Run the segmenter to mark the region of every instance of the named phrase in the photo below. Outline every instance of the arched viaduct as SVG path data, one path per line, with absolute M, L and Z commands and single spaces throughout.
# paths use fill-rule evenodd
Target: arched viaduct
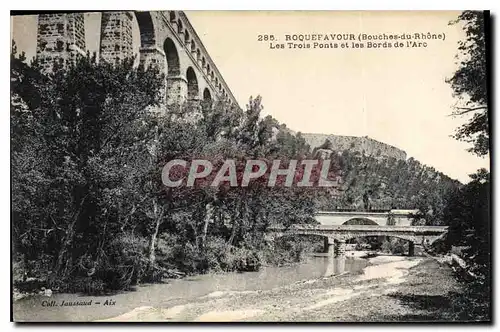
M 154 65 L 166 74 L 165 89 L 165 101 L 167 105 L 178 104 L 185 102 L 198 102 L 202 100 L 223 100 L 232 105 L 238 105 L 236 100 L 184 12 L 180 11 L 136 11 L 134 12 L 105 12 L 101 13 L 100 40 L 100 61 L 114 62 L 134 55 L 133 35 L 132 31 L 138 28 L 140 37 L 139 54 L 139 61 L 145 65 Z M 55 14 L 39 14 L 38 19 L 37 48 L 37 58 L 46 70 L 50 70 L 55 59 L 61 60 L 65 63 L 72 60 L 79 54 L 85 54 L 87 49 L 85 41 L 85 24 L 84 13 L 57 13 Z
M 378 236 L 387 236 L 399 238 L 408 241 L 409 245 L 409 255 L 413 257 L 415 244 L 420 244 L 425 245 L 430 244 L 442 236 L 447 230 L 447 226 L 411 226 L 411 217 L 417 210 L 393 210 L 386 212 L 344 212 L 340 211 L 328 212 L 318 212 L 315 217 L 319 224 L 299 224 L 286 227 L 279 225 L 268 227 L 266 235 L 267 240 L 272 241 L 276 238 L 286 236 L 309 235 L 320 236 L 325 239 L 325 251 L 335 257 L 345 257 L 346 241 L 357 237 Z M 350 223 L 353 221 L 359 221 L 362 223 Z
M 315 214 L 315 218 L 321 225 L 339 225 L 348 224 L 352 221 L 361 220 L 366 220 L 369 224 L 384 225 L 407 226 L 411 225 L 413 217 L 419 210 L 389 210 L 391 211 L 378 212 L 336 211 L 321 211 Z

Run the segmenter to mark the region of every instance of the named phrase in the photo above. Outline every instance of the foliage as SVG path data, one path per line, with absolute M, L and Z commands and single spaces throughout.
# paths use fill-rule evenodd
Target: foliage
M 400 255 L 404 254 L 408 252 L 408 241 L 396 238 L 386 238 L 382 243 L 381 247 L 381 251 L 393 254 Z
M 457 279 L 464 283 L 463 292 L 454 299 L 457 307 L 461 309 L 457 313 L 459 318 L 471 320 L 491 320 L 491 262 L 490 173 L 485 169 L 480 169 L 474 174 L 470 175 L 471 181 L 466 185 L 456 190 L 448 197 L 446 206 L 443 210 L 443 219 L 449 226 L 446 242 L 447 247 L 459 246 L 463 248 L 459 254 L 466 264 L 465 270 L 457 274 Z M 453 24 L 462 24 L 466 35 L 465 40 L 459 41 L 459 67 L 453 76 L 448 81 L 451 85 L 455 94 L 466 107 L 458 107 L 454 115 L 472 114 L 472 118 L 458 129 L 454 138 L 471 142 L 474 146 L 467 151 L 483 157 L 489 153 L 489 128 L 487 82 L 486 42 L 485 35 L 487 14 L 473 11 L 464 11 Z
M 486 156 L 489 152 L 488 98 L 487 89 L 488 71 L 486 59 L 485 18 L 485 13 L 477 11 L 464 11 L 453 24 L 462 24 L 466 35 L 465 40 L 459 41 L 458 68 L 452 77 L 447 80 L 454 92 L 454 95 L 459 98 L 460 103 L 453 115 L 458 116 L 471 115 L 473 116 L 456 131 L 455 138 L 472 143 L 473 147 L 469 149 L 469 151 L 480 156 Z
M 261 118 L 261 97 L 251 98 L 245 111 L 221 102 L 183 105 L 175 112 L 165 109 L 161 96 L 164 77 L 153 67 L 134 67 L 132 58 L 115 65 L 96 61 L 95 56 L 88 55 L 65 67 L 55 64 L 52 72 L 45 74 L 35 60 L 29 65 L 23 55 L 17 56 L 13 47 L 11 76 L 12 212 L 14 260 L 19 281 L 36 278 L 46 286 L 62 291 L 96 293 L 129 288 L 141 282 L 156 281 L 162 278 L 211 271 L 254 271 L 265 263 L 263 252 L 274 250 L 271 244 L 265 242 L 263 235 L 269 223 L 281 222 L 285 225 L 311 221 L 315 208 L 315 197 L 323 191 L 306 188 L 268 188 L 265 178 L 250 183 L 249 187 L 209 186 L 201 180 L 192 187 L 165 188 L 161 180 L 161 169 L 171 159 L 209 159 L 218 166 L 226 159 L 237 159 L 243 164 L 247 159 L 260 158 L 269 163 L 277 159 L 286 161 L 309 155 L 309 148 L 301 136 L 291 134 L 272 117 Z
M 415 224 L 439 225 L 442 221 L 442 211 L 445 205 L 448 195 L 459 187 L 460 183 L 437 171 L 433 168 L 421 164 L 413 158 L 406 160 L 398 160 L 394 158 L 376 158 L 347 150 L 333 151 L 331 155 L 332 163 L 341 173 L 342 184 L 336 197 L 326 197 L 319 202 L 319 209 L 331 210 L 340 209 L 361 211 L 366 210 L 416 209 L 421 211 L 414 216 Z M 329 142 L 325 142 L 325 147 Z
M 52 281 L 63 282 L 88 270 L 97 268 L 104 262 L 108 246 L 116 237 L 116 230 L 123 229 L 120 206 L 117 201 L 127 188 L 128 162 L 133 159 L 149 133 L 144 129 L 143 118 L 148 112 L 149 108 L 158 104 L 160 75 L 152 69 L 133 68 L 133 60 L 126 60 L 118 66 L 96 62 L 95 56 L 82 57 L 75 63 L 65 68 L 56 66 L 51 74 L 43 76 L 36 62 L 29 66 L 13 54 L 12 59 L 11 139 L 12 144 L 13 194 L 13 237 L 15 252 L 27 261 L 37 261 L 42 253 L 51 257 L 43 268 Z M 83 260 L 88 260 L 89 266 L 84 266 Z
M 321 251 L 323 250 L 323 239 L 312 237 L 301 237 L 295 238 L 287 237 L 276 239 L 276 245 L 263 251 L 263 259 L 266 264 L 275 265 L 279 265 L 277 266 L 300 262 L 307 253 L 311 253 L 318 244 L 319 242 Z
M 460 307 L 464 309 L 462 314 L 469 319 L 487 320 L 490 316 L 491 270 L 491 250 L 490 187 L 490 175 L 486 170 L 482 169 L 475 174 L 471 175 L 472 181 L 458 191 L 450 202 L 444 212 L 444 218 L 450 225 L 446 240 L 449 246 L 463 246 L 459 256 L 466 262 L 466 270 L 456 275 L 459 280 L 464 283 L 464 292 L 456 299 L 461 303 Z

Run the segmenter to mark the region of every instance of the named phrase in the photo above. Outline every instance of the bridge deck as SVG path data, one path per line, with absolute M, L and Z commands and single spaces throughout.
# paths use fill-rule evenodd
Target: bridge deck
M 397 226 L 375 225 L 318 225 L 302 224 L 300 225 L 292 225 L 288 228 L 278 225 L 268 227 L 268 231 L 277 231 L 282 232 L 291 231 L 289 232 L 298 231 L 318 230 L 327 231 L 377 231 L 400 232 L 430 233 L 439 233 L 446 232 L 449 226 Z
M 397 216 L 398 215 L 408 216 L 414 214 L 418 212 L 418 210 L 390 210 L 386 211 L 319 211 L 314 215 L 319 216 L 327 216 L 331 215 L 340 216 L 357 216 L 361 217 L 366 216 L 387 216 L 389 213 Z

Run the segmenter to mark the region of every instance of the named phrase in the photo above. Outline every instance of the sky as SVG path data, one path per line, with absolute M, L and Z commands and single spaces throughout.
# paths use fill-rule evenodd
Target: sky
M 207 11 L 187 11 L 187 16 L 232 92 L 242 107 L 246 105 L 250 96 L 262 95 L 264 108 L 263 115 L 271 115 L 294 131 L 369 137 L 405 150 L 408 155 L 464 183 L 469 181 L 468 175 L 483 167 L 488 168 L 489 159 L 476 157 L 465 150 L 471 145 L 451 138 L 455 130 L 467 119 L 450 117 L 457 101 L 445 79 L 451 76 L 456 68 L 457 42 L 464 36 L 460 26 L 447 24 L 458 16 L 459 12 L 343 12 L 321 11 L 310 12 L 292 11 L 285 12 L 268 11 L 252 12 L 234 11 L 219 12 Z M 274 35 L 278 44 L 285 42 L 286 35 L 329 34 L 345 33 L 375 35 L 413 33 L 445 34 L 445 40 L 428 40 L 427 48 L 353 48 L 323 49 L 271 49 L 268 42 L 258 41 L 258 35 Z M 36 51 L 36 17 L 24 17 L 11 20 L 12 36 L 21 51 L 25 51 L 30 58 Z M 86 39 L 89 50 L 97 50 L 99 44 L 100 14 L 86 14 Z M 138 51 L 138 28 L 134 26 L 135 47 Z

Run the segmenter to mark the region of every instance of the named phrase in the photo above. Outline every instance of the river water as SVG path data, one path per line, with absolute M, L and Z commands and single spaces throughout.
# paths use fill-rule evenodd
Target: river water
M 360 271 L 368 265 L 368 261 L 364 259 L 347 258 L 342 261 L 324 256 L 310 256 L 304 263 L 280 267 L 266 267 L 257 272 L 208 274 L 189 277 L 183 279 L 169 280 L 161 284 L 146 284 L 136 287 L 135 291 L 123 292 L 109 296 L 81 296 L 74 294 L 54 294 L 50 297 L 41 296 L 21 299 L 15 302 L 13 306 L 15 321 L 93 321 L 118 316 L 135 308 L 144 306 L 161 307 L 166 308 L 189 302 L 195 302 L 197 298 L 208 296 L 215 296 L 219 293 L 228 292 L 247 292 L 263 290 L 267 290 L 292 284 L 299 281 L 315 279 L 343 272 L 355 272 Z M 62 305 L 63 301 L 67 302 L 84 301 L 90 305 L 66 306 Z

